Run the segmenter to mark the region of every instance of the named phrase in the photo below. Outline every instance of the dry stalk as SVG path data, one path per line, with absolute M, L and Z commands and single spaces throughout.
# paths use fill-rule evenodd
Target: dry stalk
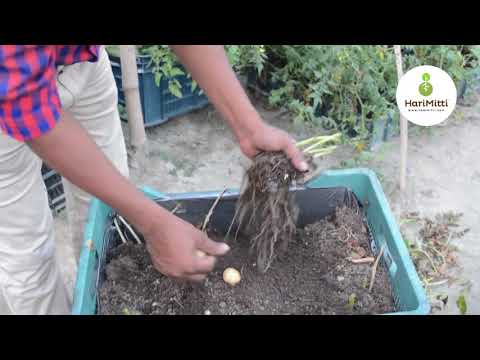
M 372 273 L 369 288 L 369 293 L 372 290 L 376 274 L 378 265 L 380 260 L 382 256 L 384 251 L 385 245 L 383 244 L 382 246 L 375 262 L 372 269 Z
M 119 225 L 118 224 L 116 216 L 113 221 L 116 229 L 123 243 L 126 244 L 127 242 L 127 241 L 124 236 L 120 229 Z
M 118 215 L 118 217 L 120 220 L 130 232 L 135 239 L 138 244 L 142 244 L 141 240 L 132 228 L 126 221 L 122 216 Z
M 203 224 L 201 228 L 202 231 L 206 231 L 205 230 L 209 222 L 215 208 L 222 197 L 226 191 L 226 187 L 218 196 L 213 204 L 209 210 L 204 220 Z
M 359 264 L 372 263 L 375 261 L 375 258 L 371 257 L 366 257 L 364 258 L 357 259 L 349 258 L 346 259 L 355 264 Z

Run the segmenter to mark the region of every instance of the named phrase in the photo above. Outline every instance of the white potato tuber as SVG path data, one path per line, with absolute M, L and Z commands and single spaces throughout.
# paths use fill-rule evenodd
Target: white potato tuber
M 227 268 L 226 268 L 223 273 L 223 280 L 230 285 L 234 286 L 235 285 L 239 283 L 241 279 L 241 276 L 239 271 L 231 267 Z

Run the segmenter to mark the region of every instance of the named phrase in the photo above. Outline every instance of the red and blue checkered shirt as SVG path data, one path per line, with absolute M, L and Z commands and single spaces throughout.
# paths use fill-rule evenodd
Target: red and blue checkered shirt
M 0 128 L 2 132 L 22 142 L 34 139 L 51 130 L 59 120 L 61 106 L 56 84 L 56 78 L 57 66 L 66 65 L 87 61 L 94 62 L 98 60 L 100 45 L 0 45 Z

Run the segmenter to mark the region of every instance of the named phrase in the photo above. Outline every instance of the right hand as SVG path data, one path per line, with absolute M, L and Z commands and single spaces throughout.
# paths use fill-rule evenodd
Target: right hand
M 203 281 L 208 273 L 213 270 L 217 257 L 225 254 L 229 249 L 227 244 L 213 241 L 203 232 L 186 222 L 172 214 L 167 213 L 161 221 L 156 221 L 148 233 L 144 234 L 147 247 L 156 270 L 169 277 L 194 281 Z

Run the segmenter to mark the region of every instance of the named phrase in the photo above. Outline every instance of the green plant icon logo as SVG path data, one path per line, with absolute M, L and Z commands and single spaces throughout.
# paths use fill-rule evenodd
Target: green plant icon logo
M 422 76 L 423 82 L 420 84 L 419 89 L 420 94 L 424 96 L 428 96 L 432 94 L 433 90 L 433 86 L 429 82 L 430 78 L 430 74 L 426 73 L 425 72 Z

